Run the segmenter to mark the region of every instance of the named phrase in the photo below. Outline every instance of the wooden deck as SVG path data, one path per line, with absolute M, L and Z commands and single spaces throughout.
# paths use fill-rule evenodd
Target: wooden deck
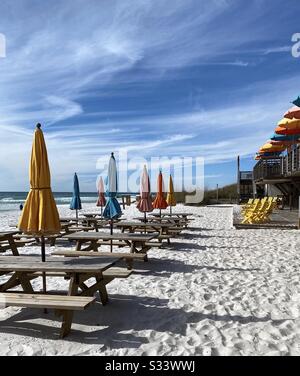
M 234 227 L 237 229 L 276 229 L 276 228 L 286 230 L 294 229 L 298 229 L 298 210 L 293 210 L 286 209 L 282 210 L 276 210 L 270 217 L 271 221 L 267 223 L 259 224 L 242 224 L 238 222 L 234 223 Z

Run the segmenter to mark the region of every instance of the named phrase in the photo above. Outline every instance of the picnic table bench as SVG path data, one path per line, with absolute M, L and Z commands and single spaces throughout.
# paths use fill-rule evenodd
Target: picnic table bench
M 108 297 L 106 285 L 115 278 L 127 278 L 131 273 L 131 271 L 112 267 L 120 260 L 117 258 L 110 258 L 106 257 L 98 258 L 72 258 L 50 257 L 43 263 L 39 257 L 21 256 L 0 256 L 0 275 L 8 274 L 9 280 L 0 285 L 0 304 L 7 306 L 17 306 L 37 308 L 54 308 L 57 314 L 63 317 L 60 337 L 63 338 L 70 332 L 72 324 L 74 310 L 84 310 L 95 301 L 94 294 L 99 291 L 102 304 L 105 305 L 108 301 Z M 70 282 L 67 295 L 35 294 L 30 281 L 38 277 L 43 273 L 57 273 L 68 278 Z M 7 291 L 19 286 L 22 287 L 24 293 L 17 292 L 15 293 Z M 87 286 L 85 282 L 91 279 L 95 279 L 94 284 Z
M 133 265 L 133 261 L 136 260 L 145 261 L 146 259 L 146 255 L 141 253 L 132 253 L 118 252 L 120 253 L 115 252 L 111 253 L 112 252 L 97 252 L 89 251 L 91 252 L 81 251 L 59 250 L 52 253 L 53 256 L 75 257 L 108 257 L 121 259 L 125 261 L 127 265 L 127 269 L 132 271 Z
M 158 236 L 155 234 L 136 234 L 114 233 L 112 236 L 110 233 L 100 232 L 79 233 L 69 234 L 62 237 L 71 240 L 76 241 L 76 251 L 93 251 L 97 252 L 99 247 L 102 245 L 111 245 L 111 247 L 117 242 L 118 247 L 122 246 L 130 246 L 130 253 L 141 253 L 146 255 L 148 250 L 155 244 L 150 241 Z M 86 248 L 82 249 L 82 245 L 86 243 L 90 243 Z
M 16 230 L 17 231 L 1 231 L 0 234 L 0 253 L 3 253 L 7 251 L 7 250 L 11 250 L 14 256 L 18 256 L 19 254 L 17 247 L 17 244 L 14 238 L 14 235 L 16 235 L 20 232 Z

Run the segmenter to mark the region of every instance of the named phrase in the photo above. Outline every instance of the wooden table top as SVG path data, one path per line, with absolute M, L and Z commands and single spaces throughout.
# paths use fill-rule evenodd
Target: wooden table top
M 96 216 L 101 217 L 101 212 L 95 213 L 97 212 L 92 212 L 90 213 L 81 213 L 82 216 L 86 217 L 93 216 L 91 217 Z
M 175 226 L 171 223 L 152 222 L 143 223 L 141 222 L 125 221 L 123 221 L 116 223 L 117 228 L 118 227 L 144 227 L 161 228 L 165 228 L 171 227 Z
M 8 230 L 6 231 L 0 231 L 0 237 L 4 237 L 12 235 L 15 235 L 20 233 L 20 231 L 16 230 Z
M 112 236 L 108 231 L 107 233 L 103 232 L 76 232 L 78 233 L 68 234 L 63 236 L 62 238 L 65 238 L 71 240 L 85 240 L 87 241 L 92 240 L 114 240 L 135 241 L 148 242 L 157 236 L 155 235 L 157 234 L 145 234 L 123 233 L 114 233 Z
M 192 216 L 193 214 L 177 212 L 172 212 L 174 213 L 161 213 L 161 217 L 166 216 L 171 217 L 175 216 L 174 217 L 178 216 L 185 217 Z M 151 214 L 150 215 L 150 216 L 159 217 L 160 217 L 160 214 L 158 213 L 153 213 Z
M 0 256 L 0 271 L 29 272 L 53 272 L 80 273 L 92 273 L 99 274 L 112 266 L 121 259 L 108 257 L 94 258 L 76 258 L 78 257 L 70 258 L 65 258 L 49 256 L 46 260 L 46 262 L 42 262 L 41 257 L 37 256 Z
M 171 221 L 176 222 L 184 221 L 184 219 L 183 218 L 173 217 L 168 218 L 164 217 L 148 216 L 146 220 L 148 223 L 152 223 L 152 221 L 166 222 L 167 224 L 167 221 Z M 135 217 L 134 219 L 145 223 L 145 218 L 143 217 Z

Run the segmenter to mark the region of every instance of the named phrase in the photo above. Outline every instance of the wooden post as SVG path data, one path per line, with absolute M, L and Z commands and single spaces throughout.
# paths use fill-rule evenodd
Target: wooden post
M 239 206 L 240 202 L 240 156 L 238 156 L 237 159 L 237 203 Z
M 300 195 L 299 197 L 299 205 L 298 220 L 298 229 L 300 229 Z
M 216 192 L 216 199 L 218 205 L 219 202 L 219 186 L 217 183 Z

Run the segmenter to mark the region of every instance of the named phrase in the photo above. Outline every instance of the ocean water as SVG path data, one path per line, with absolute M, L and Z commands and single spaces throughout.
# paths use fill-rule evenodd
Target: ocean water
M 0 192 L 0 212 L 6 211 L 19 210 L 20 204 L 24 205 L 28 192 Z M 58 206 L 63 204 L 67 205 L 71 202 L 72 193 L 60 192 L 54 192 L 55 200 Z M 97 201 L 97 193 L 81 193 L 81 197 L 82 203 L 92 203 Z

